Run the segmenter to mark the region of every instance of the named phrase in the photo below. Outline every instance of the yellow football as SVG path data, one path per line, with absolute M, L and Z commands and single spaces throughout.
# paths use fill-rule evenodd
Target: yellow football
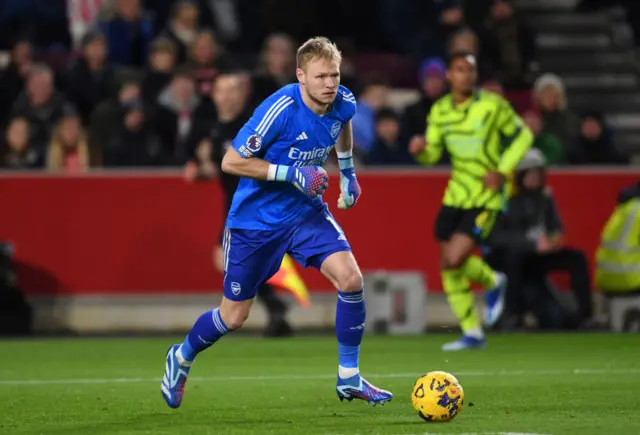
M 449 373 L 441 371 L 434 371 L 426 374 L 419 378 L 415 384 L 412 393 L 412 403 L 413 407 L 418 413 L 421 418 L 428 422 L 447 422 L 452 420 L 462 411 L 464 402 L 464 393 L 462 387 L 457 379 Z

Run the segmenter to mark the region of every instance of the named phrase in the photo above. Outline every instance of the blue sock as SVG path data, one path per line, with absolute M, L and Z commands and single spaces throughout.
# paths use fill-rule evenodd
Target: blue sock
M 208 311 L 201 315 L 195 323 L 182 344 L 180 350 L 183 357 L 186 361 L 193 361 L 197 354 L 210 347 L 228 332 L 228 328 L 222 319 L 220 313 L 219 308 Z
M 344 292 L 338 291 L 338 295 L 336 315 L 336 336 L 338 341 L 339 361 L 340 371 L 353 375 L 358 373 L 359 348 L 363 337 L 366 314 L 366 307 L 364 299 L 363 289 L 355 292 Z

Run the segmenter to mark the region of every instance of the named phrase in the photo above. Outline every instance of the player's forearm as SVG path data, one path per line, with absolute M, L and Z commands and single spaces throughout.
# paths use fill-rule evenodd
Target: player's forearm
M 511 174 L 515 169 L 520 161 L 532 145 L 534 138 L 532 132 L 526 127 L 522 127 L 522 128 L 511 144 L 504 153 L 498 168 L 499 172 L 506 175 Z
M 351 121 L 348 121 L 345 125 L 335 145 L 336 153 L 344 153 L 351 154 L 353 150 L 353 129 Z
M 262 159 L 253 157 L 251 158 L 245 158 L 241 156 L 231 147 L 222 160 L 221 168 L 223 172 L 232 175 L 259 180 L 266 180 L 268 179 L 270 163 Z

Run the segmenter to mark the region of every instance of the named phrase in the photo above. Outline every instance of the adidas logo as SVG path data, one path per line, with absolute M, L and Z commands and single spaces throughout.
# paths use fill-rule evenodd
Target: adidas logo
M 301 140 L 305 140 L 309 138 L 308 137 L 306 133 L 307 132 L 303 132 L 295 139 L 299 141 Z

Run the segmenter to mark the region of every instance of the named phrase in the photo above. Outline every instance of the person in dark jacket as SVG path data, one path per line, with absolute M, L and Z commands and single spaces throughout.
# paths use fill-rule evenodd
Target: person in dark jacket
M 424 137 L 427 124 L 427 118 L 432 106 L 436 100 L 443 96 L 447 90 L 446 70 L 447 70 L 446 64 L 439 58 L 428 58 L 423 61 L 420 66 L 418 75 L 422 93 L 420 99 L 415 103 L 406 108 L 403 118 L 403 138 L 408 142 L 413 136 L 417 135 Z
M 74 62 L 66 76 L 66 95 L 79 111 L 84 125 L 88 125 L 94 108 L 102 101 L 110 97 L 114 91 L 114 71 L 107 61 L 107 50 L 106 41 L 103 34 L 96 32 L 90 32 L 82 38 L 82 56 Z
M 20 38 L 13 44 L 11 52 L 11 60 L 4 70 L 0 74 L 0 101 L 2 104 L 0 107 L 0 122 L 4 122 L 12 105 L 25 87 L 26 81 L 30 68 L 33 63 L 31 43 L 25 38 Z
M 189 146 L 196 132 L 197 120 L 196 111 L 200 104 L 200 98 L 196 92 L 193 78 L 189 70 L 181 69 L 175 73 L 169 85 L 158 95 L 155 116 L 156 132 L 162 141 L 164 152 L 170 157 L 173 164 L 179 166 L 185 165 L 189 158 Z
M 108 146 L 104 153 L 104 167 L 150 167 L 163 165 L 167 160 L 160 140 L 147 120 L 142 102 L 137 99 L 127 105 L 124 114 L 123 124 L 119 132 Z
M 596 111 L 583 113 L 580 123 L 580 132 L 568 154 L 568 161 L 573 164 L 596 165 L 629 165 L 629 159 L 616 148 L 612 130 L 606 124 L 603 114 Z
M 185 0 L 181 0 L 173 4 L 171 11 L 171 15 L 166 27 L 159 35 L 168 39 L 176 46 L 176 60 L 179 65 L 187 61 L 188 57 L 189 48 L 195 40 L 198 34 L 200 10 L 197 3 Z
M 145 15 L 141 7 L 140 0 L 115 0 L 115 9 L 99 22 L 100 31 L 105 35 L 109 49 L 109 59 L 114 65 L 123 66 L 142 67 L 146 62 L 148 55 L 148 48 L 154 36 L 154 21 Z
M 153 42 L 150 49 L 149 60 L 148 65 L 145 71 L 144 79 L 142 83 L 142 96 L 145 102 L 154 104 L 160 94 L 171 81 L 173 73 L 176 67 L 176 48 L 174 43 L 166 38 L 158 37 Z
M 400 140 L 400 123 L 397 115 L 391 108 L 383 108 L 378 113 L 376 117 L 376 139 L 370 152 L 363 157 L 364 163 L 370 165 L 416 165 L 416 160 L 409 154 L 407 143 Z
M 508 285 L 506 297 L 505 321 L 513 326 L 520 326 L 524 313 L 531 310 L 538 318 L 541 327 L 556 328 L 581 325 L 585 325 L 591 321 L 592 311 L 591 285 L 586 257 L 584 253 L 563 244 L 563 226 L 552 194 L 545 184 L 545 161 L 541 151 L 532 148 L 525 156 L 517 168 L 514 181 L 515 192 L 509 201 L 504 220 L 497 224 L 491 242 L 493 250 L 491 262 L 508 277 Z M 567 272 L 570 276 L 571 289 L 577 302 L 577 312 L 573 314 L 567 313 L 553 297 L 553 291 L 547 283 L 547 274 L 555 271 Z

